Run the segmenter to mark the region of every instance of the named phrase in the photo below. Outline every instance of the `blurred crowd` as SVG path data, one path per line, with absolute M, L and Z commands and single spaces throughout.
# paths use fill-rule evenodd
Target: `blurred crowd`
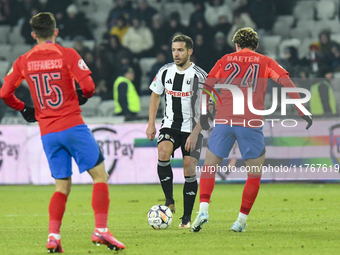
M 107 9 L 106 27 L 99 40 L 94 37 L 94 31 L 99 27 L 89 16 L 82 12 L 78 0 L 0 0 L 0 25 L 9 25 L 14 26 L 19 22 L 23 22 L 21 33 L 27 44 L 34 44 L 31 34 L 29 21 L 32 16 L 42 11 L 48 11 L 54 14 L 60 31 L 58 41 L 61 45 L 65 42 L 72 40 L 75 48 L 93 72 L 92 76 L 96 84 L 96 94 L 104 100 L 113 100 L 113 83 L 127 67 L 134 69 L 134 79 L 133 83 L 139 95 L 151 94 L 148 90 L 142 90 L 140 58 L 157 58 L 149 73 L 148 81 L 152 81 L 159 68 L 166 63 L 172 61 L 171 50 L 171 41 L 174 35 L 180 33 L 188 35 L 194 40 L 194 51 L 192 61 L 208 72 L 219 58 L 226 54 L 234 51 L 234 46 L 231 40 L 234 34 L 239 28 L 248 26 L 254 28 L 260 36 L 272 34 L 272 27 L 277 16 L 282 15 L 291 15 L 297 0 L 191 0 L 179 0 L 175 1 L 152 0 L 152 2 L 163 3 L 168 2 L 192 3 L 195 9 L 190 15 L 189 24 L 183 25 L 179 11 L 174 10 L 170 13 L 159 12 L 148 0 L 113 0 L 111 9 Z M 305 57 L 299 58 L 298 48 L 292 46 L 285 48 L 285 57 L 276 59 L 282 66 L 288 70 L 293 78 L 302 78 L 331 77 L 333 73 L 340 71 L 340 45 L 330 39 L 330 31 L 324 29 L 319 36 L 319 40 L 310 45 L 310 51 Z M 91 49 L 84 45 L 84 40 L 95 40 L 95 48 Z M 263 48 L 259 47 L 258 52 L 263 53 Z M 299 86 L 310 86 L 300 83 Z M 100 4 L 101 0 L 95 3 Z M 93 1 L 89 0 L 89 4 Z

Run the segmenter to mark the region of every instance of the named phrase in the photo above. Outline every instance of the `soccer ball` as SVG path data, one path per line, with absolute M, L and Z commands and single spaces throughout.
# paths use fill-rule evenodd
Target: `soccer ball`
M 171 225 L 173 216 L 171 211 L 167 206 L 163 205 L 154 205 L 156 206 L 152 206 L 147 215 L 148 222 L 150 226 L 154 229 L 158 230 L 161 229 L 165 229 Z

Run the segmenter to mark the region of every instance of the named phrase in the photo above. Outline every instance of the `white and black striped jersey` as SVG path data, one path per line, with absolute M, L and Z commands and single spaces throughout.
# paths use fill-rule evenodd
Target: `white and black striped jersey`
M 207 74 L 204 70 L 192 63 L 190 67 L 183 71 L 178 70 L 176 65 L 174 62 L 165 65 L 161 67 L 150 87 L 152 91 L 159 95 L 165 92 L 165 100 L 164 119 L 163 117 L 161 128 L 169 128 L 184 132 L 191 132 L 195 126 L 198 120 L 200 112 L 200 107 L 202 91 L 203 85 L 201 83 L 205 82 Z

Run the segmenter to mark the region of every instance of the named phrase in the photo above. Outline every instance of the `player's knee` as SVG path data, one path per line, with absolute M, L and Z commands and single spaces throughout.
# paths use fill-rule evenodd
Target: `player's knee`
M 71 190 L 71 186 L 57 186 L 56 188 L 56 192 L 59 192 L 64 194 L 68 196 L 70 194 Z
M 159 148 L 158 151 L 158 159 L 162 161 L 166 161 L 170 160 L 170 158 L 171 154 L 168 151 L 161 148 Z

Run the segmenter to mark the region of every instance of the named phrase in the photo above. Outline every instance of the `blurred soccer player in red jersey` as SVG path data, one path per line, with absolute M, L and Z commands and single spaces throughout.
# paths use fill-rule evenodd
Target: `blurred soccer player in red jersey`
M 248 87 L 251 88 L 252 98 L 254 108 L 260 110 L 264 110 L 264 102 L 267 86 L 267 79 L 270 78 L 285 87 L 296 87 L 289 77 L 289 73 L 284 69 L 274 60 L 268 57 L 255 52 L 258 46 L 258 37 L 256 32 L 250 28 L 242 28 L 237 31 L 234 36 L 233 41 L 236 47 L 236 52 L 224 56 L 217 62 L 208 75 L 205 88 L 209 91 L 212 91 L 212 87 L 217 83 L 239 86 L 238 87 L 243 93 L 245 100 L 244 115 L 233 115 L 233 96 L 230 90 L 226 90 L 221 89 L 221 96 L 222 104 L 217 103 L 216 110 L 215 126 L 209 139 L 208 147 L 200 181 L 200 207 L 198 215 L 192 225 L 192 231 L 197 232 L 201 230 L 203 224 L 209 221 L 209 217 L 208 210 L 210 199 L 215 183 L 215 176 L 216 166 L 220 165 L 223 159 L 228 157 L 230 151 L 236 139 L 238 144 L 240 151 L 247 167 L 248 177 L 243 191 L 241 207 L 237 221 L 232 225 L 231 230 L 238 232 L 244 232 L 247 226 L 246 220 L 259 191 L 262 172 L 262 168 L 265 158 L 265 146 L 261 123 L 262 119 L 262 115 L 256 115 L 249 110 L 247 101 Z M 297 108 L 299 115 L 308 123 L 307 130 L 312 124 L 312 119 L 311 115 L 305 115 L 302 111 Z M 200 120 L 201 126 L 205 129 L 210 127 L 207 121 L 208 115 L 202 115 Z M 291 98 L 300 99 L 299 93 L 288 93 Z M 217 124 L 216 120 L 224 120 L 223 124 Z
M 85 103 L 94 94 L 95 85 L 91 77 L 91 72 L 83 60 L 74 49 L 65 48 L 55 43 L 58 32 L 54 16 L 47 12 L 34 15 L 30 22 L 33 31 L 32 36 L 38 44 L 31 50 L 17 59 L 4 79 L 4 83 L 0 93 L 1 98 L 12 108 L 19 111 L 28 122 L 38 121 L 44 150 L 47 157 L 52 177 L 56 180 L 56 189 L 49 203 L 49 234 L 46 247 L 50 253 L 62 253 L 63 249 L 61 245 L 60 228 L 65 210 L 67 198 L 70 192 L 72 171 L 71 158 L 73 157 L 79 168 L 80 173 L 87 171 L 91 176 L 94 182 L 92 197 L 92 205 L 95 217 L 95 229 L 92 236 L 92 243 L 106 245 L 111 249 L 124 249 L 125 245 L 115 239 L 107 227 L 109 204 L 108 176 L 104 167 L 104 158 L 99 147 L 90 131 L 82 119 L 80 105 Z M 28 83 L 35 107 L 27 106 L 14 95 L 15 90 L 25 78 Z M 81 88 L 76 91 L 74 79 L 78 82 Z

